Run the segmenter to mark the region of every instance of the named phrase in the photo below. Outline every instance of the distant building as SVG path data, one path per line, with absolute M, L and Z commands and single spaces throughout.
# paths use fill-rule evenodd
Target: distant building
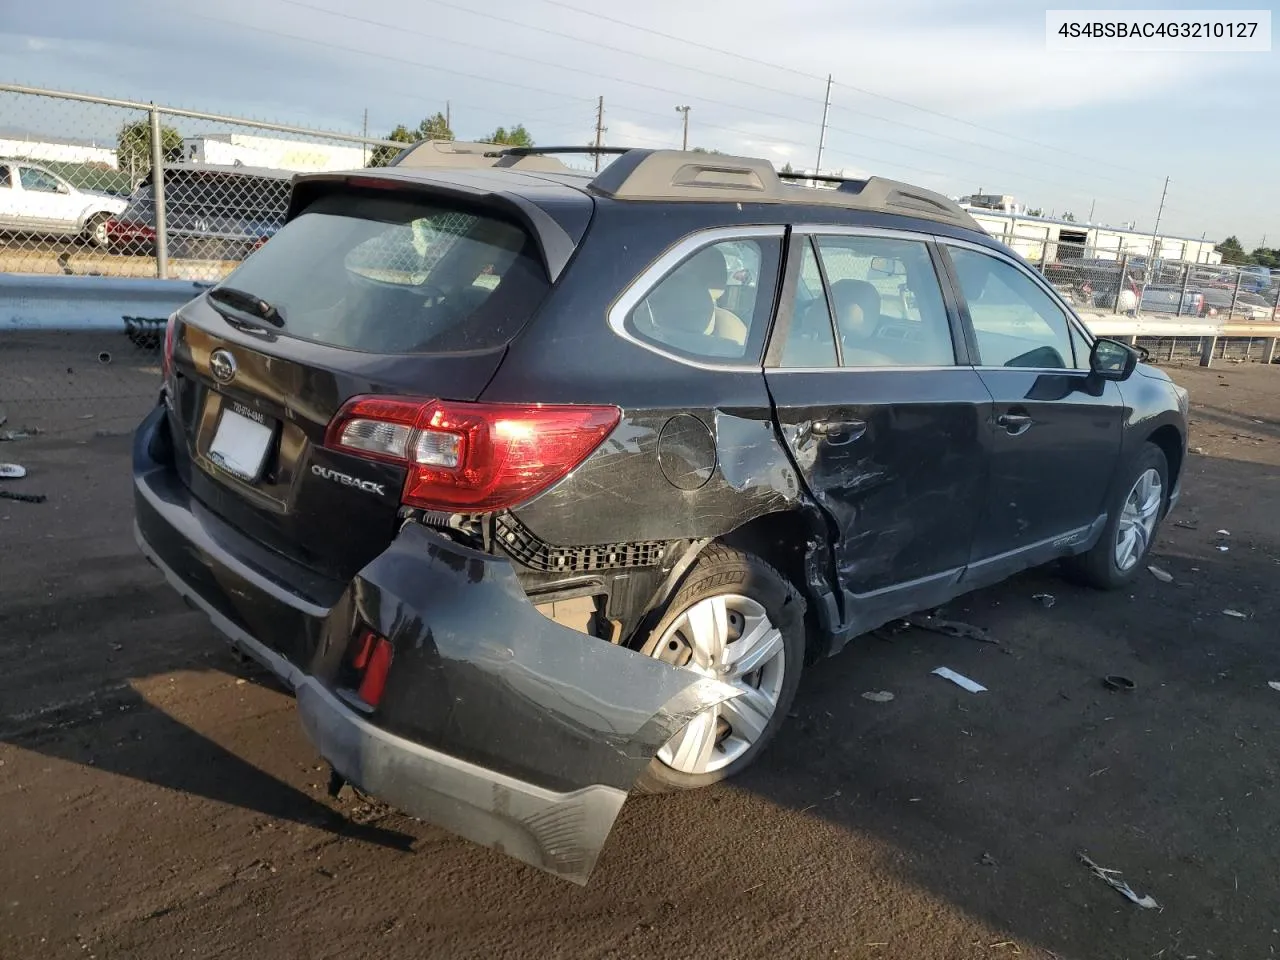
M 1215 250 L 1217 240 L 1160 235 L 1159 240 L 1150 232 L 1043 217 L 1035 217 L 1018 212 L 1003 212 L 963 202 L 973 198 L 961 198 L 962 204 L 986 232 L 1034 264 L 1083 258 L 1117 260 L 1126 255 L 1205 264 L 1221 264 L 1221 255 Z
M 370 148 L 357 145 L 336 145 L 303 140 L 230 133 L 215 133 L 183 138 L 182 162 L 215 165 L 238 165 L 298 171 L 321 171 L 360 168 L 366 165 Z
M 28 160 L 36 162 L 101 164 L 113 169 L 117 168 L 116 147 L 105 148 L 92 144 L 43 140 L 0 138 L 0 157 Z

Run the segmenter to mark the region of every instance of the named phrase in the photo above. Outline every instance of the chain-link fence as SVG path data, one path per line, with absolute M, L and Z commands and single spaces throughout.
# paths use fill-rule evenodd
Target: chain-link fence
M 160 106 L 6 85 L 0 86 L 0 272 L 180 278 L 213 283 L 277 231 L 284 217 L 291 178 L 296 172 L 359 168 L 382 159 L 403 144 Z
M 1071 241 L 1067 236 L 1088 236 L 1088 230 L 1066 230 L 1067 224 L 1013 218 L 996 218 L 971 210 L 986 231 L 1039 268 L 1047 280 L 1081 312 L 1206 319 L 1245 322 L 1280 321 L 1280 271 L 1253 265 L 1236 266 L 1203 262 L 1213 249 L 1203 241 L 1101 232 L 1097 244 Z
M 9 441 L 80 443 L 133 428 L 155 398 L 159 384 L 160 345 L 165 318 L 182 298 L 223 277 L 279 228 L 285 215 L 291 178 L 296 172 L 359 168 L 388 160 L 404 144 L 162 106 L 0 84 L 0 276 L 4 313 L 0 318 L 0 461 L 20 455 Z M 34 291 L 12 281 L 31 275 L 189 280 L 191 287 L 174 286 L 162 296 L 120 299 L 118 317 L 82 298 L 71 298 L 59 317 L 57 302 L 67 290 Z

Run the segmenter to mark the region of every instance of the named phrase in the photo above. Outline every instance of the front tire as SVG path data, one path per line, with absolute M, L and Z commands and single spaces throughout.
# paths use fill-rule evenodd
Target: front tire
M 1108 505 L 1108 521 L 1097 543 L 1087 552 L 1067 560 L 1067 570 L 1076 580 L 1099 589 L 1114 590 L 1126 586 L 1137 576 L 1152 548 L 1168 501 L 1169 477 L 1167 458 L 1157 444 L 1146 442 Z
M 85 229 L 85 236 L 90 245 L 101 250 L 107 250 L 111 244 L 107 226 L 110 216 L 104 212 L 93 216 L 87 223 Z
M 742 689 L 740 696 L 697 715 L 658 752 L 634 787 L 640 793 L 658 793 L 703 787 L 735 775 L 754 762 L 784 721 L 797 691 L 805 653 L 804 602 L 792 585 L 772 567 L 752 554 L 713 544 L 703 553 L 640 650 L 649 656 L 717 678 Z

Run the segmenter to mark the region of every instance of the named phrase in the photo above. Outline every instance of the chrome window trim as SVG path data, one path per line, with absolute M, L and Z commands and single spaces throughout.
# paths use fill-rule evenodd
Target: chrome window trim
M 794 373 L 830 373 L 853 374 L 864 372 L 913 372 L 962 371 L 971 372 L 978 368 L 965 364 L 952 364 L 935 366 L 909 365 L 844 366 L 840 367 L 766 367 L 764 372 L 781 374 Z
M 864 236 L 916 241 L 926 243 L 937 239 L 936 235 L 927 231 L 915 231 L 884 227 L 860 226 L 833 224 L 806 223 L 793 225 L 793 233 L 808 235 L 847 236 L 859 237 Z
M 612 331 L 620 338 L 652 353 L 693 368 L 711 371 L 735 373 L 759 373 L 762 368 L 761 363 L 715 363 L 711 358 L 700 360 L 681 355 L 640 337 L 626 328 L 626 320 L 634 308 L 650 294 L 657 285 L 681 263 L 698 250 L 721 242 L 764 238 L 782 240 L 787 232 L 784 224 L 724 227 L 697 231 L 683 237 L 652 261 L 616 298 L 607 311 L 607 322 Z
M 990 256 L 1004 262 L 1025 276 L 1030 277 L 1050 298 L 1053 303 L 1061 309 L 1069 327 L 1074 326 L 1091 350 L 1097 337 L 1091 333 L 1072 307 L 1061 296 L 1037 271 L 1030 270 L 1003 251 L 974 242 L 941 235 L 934 235 L 934 240 L 940 245 L 957 246 Z M 1034 368 L 1013 368 L 985 365 L 979 365 L 977 369 L 999 370 L 1012 369 L 1020 369 L 1059 372 L 1063 371 L 1088 372 L 1088 367 Z M 958 290 L 959 295 L 968 303 L 963 290 Z

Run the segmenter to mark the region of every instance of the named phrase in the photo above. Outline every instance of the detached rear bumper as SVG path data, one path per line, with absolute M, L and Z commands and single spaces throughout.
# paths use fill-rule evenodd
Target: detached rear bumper
M 575 882 L 585 884 L 628 793 L 599 783 L 566 793 L 548 790 L 426 747 L 376 727 L 352 711 L 314 678 L 306 678 L 298 688 L 298 709 L 304 728 L 322 756 L 347 780 L 405 812 L 492 847 Z
M 406 524 L 386 550 L 346 585 L 324 581 L 258 546 L 195 502 L 166 461 L 165 418 L 153 413 L 138 431 L 133 452 L 138 545 L 173 585 L 238 646 L 296 688 L 303 727 L 323 757 L 352 783 L 408 812 L 577 883 L 586 882 L 631 785 L 660 747 L 699 711 L 737 695 L 734 688 L 553 623 L 532 606 L 506 560 L 463 547 L 422 525 Z M 381 700 L 368 712 L 342 681 L 352 640 L 367 628 L 390 641 L 394 650 Z

